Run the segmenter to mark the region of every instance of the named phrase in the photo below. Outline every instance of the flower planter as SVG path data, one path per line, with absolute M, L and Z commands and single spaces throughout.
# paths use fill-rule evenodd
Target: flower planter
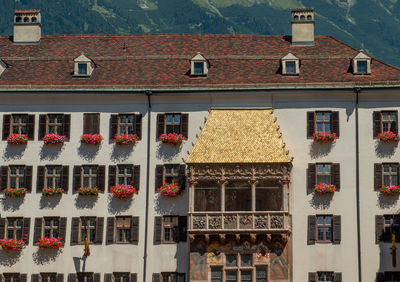
M 331 184 L 320 183 L 315 185 L 314 184 L 313 192 L 316 194 L 333 194 L 336 190 L 336 186 Z
M 313 137 L 315 142 L 326 143 L 330 143 L 334 142 L 337 138 L 337 137 L 336 133 L 331 133 L 330 131 L 328 132 L 314 132 Z
M 66 136 L 64 136 L 52 133 L 53 134 L 48 134 L 43 137 L 42 140 L 43 140 L 45 145 L 59 145 L 63 144 L 66 140 L 67 139 Z
M 112 187 L 111 186 L 110 190 L 114 197 L 122 200 L 131 199 L 135 193 L 136 195 L 137 193 L 137 189 L 131 185 L 117 185 Z
M 400 186 L 392 185 L 388 186 L 383 186 L 378 190 L 384 195 L 396 195 L 400 194 Z
M 386 143 L 391 143 L 391 142 L 395 143 L 399 142 L 400 138 L 398 135 L 390 131 L 386 131 L 379 134 L 378 134 L 377 138 L 381 139 L 379 140 Z
M 84 196 L 97 196 L 99 193 L 100 192 L 99 188 L 95 187 L 80 187 L 77 192 L 78 192 L 79 195 Z
M 3 192 L 7 197 L 12 198 L 21 198 L 25 197 L 27 190 L 26 188 L 7 188 L 3 190 Z
M 23 249 L 26 245 L 25 241 L 16 239 L 1 239 L 0 242 L 0 246 L 1 246 L 3 250 L 19 250 Z
M 24 134 L 10 134 L 7 138 L 7 143 L 11 145 L 26 145 L 28 141 L 28 136 Z
M 45 196 L 61 196 L 64 191 L 62 188 L 55 188 L 47 187 L 42 190 L 42 195 Z
M 104 139 L 102 135 L 100 134 L 85 134 L 81 136 L 81 142 L 82 144 L 99 145 L 103 140 Z
M 186 140 L 186 136 L 185 138 L 182 134 L 172 133 L 168 133 L 170 134 L 161 134 L 160 138 L 159 136 L 159 141 L 163 142 L 161 143 L 169 144 L 174 146 L 181 145 L 184 140 Z
M 178 196 L 181 192 L 181 190 L 180 186 L 176 183 L 164 183 L 162 186 L 157 189 L 157 192 L 162 196 L 166 197 L 170 197 L 170 198 Z
M 41 237 L 43 238 L 39 238 L 38 242 L 35 243 L 36 246 L 38 246 L 43 249 L 58 249 L 64 245 L 63 239 L 59 237 L 56 238 L 52 237 L 53 238 L 45 237 Z
M 135 145 L 140 138 L 135 134 L 124 134 L 120 135 L 115 135 L 114 138 L 114 142 L 119 145 Z

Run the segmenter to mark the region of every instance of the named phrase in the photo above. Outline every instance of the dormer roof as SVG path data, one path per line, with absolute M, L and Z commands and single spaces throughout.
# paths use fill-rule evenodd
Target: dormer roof
M 3 62 L 0 58 L 0 77 L 5 70 L 6 70 L 7 66 L 4 61 Z

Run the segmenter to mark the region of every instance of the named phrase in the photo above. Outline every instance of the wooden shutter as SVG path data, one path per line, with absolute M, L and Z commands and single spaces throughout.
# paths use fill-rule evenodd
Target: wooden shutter
M 27 282 L 27 274 L 20 274 L 20 282 Z
M 114 186 L 116 185 L 116 174 L 117 166 L 113 165 L 111 165 L 109 166 L 109 170 L 108 181 L 109 179 L 108 186 L 109 184 L 109 189 Z
M 59 237 L 63 238 L 64 243 L 65 245 L 66 239 L 66 232 L 67 218 L 65 217 L 61 217 L 60 219 L 59 236 Z
M 98 188 L 102 191 L 104 191 L 105 187 L 105 166 L 103 165 L 101 165 L 97 167 L 97 184 Z
M 68 274 L 68 282 L 77 282 L 77 275 L 73 273 L 69 273 L 71 274 Z
M 156 216 L 154 222 L 154 244 L 161 244 L 162 226 L 162 217 L 160 216 Z
M 78 244 L 79 238 L 79 232 L 80 218 L 78 217 L 73 217 L 71 223 L 71 234 L 70 245 L 74 245 Z
M 379 111 L 374 111 L 373 114 L 373 138 L 377 138 L 378 134 L 382 132 L 381 121 L 381 112 Z
M 30 230 L 30 218 L 23 218 L 23 233 L 24 239 L 23 239 L 27 245 L 29 244 Z
M 182 242 L 186 242 L 187 240 L 187 216 L 179 216 L 179 241 Z
M 135 273 L 131 273 L 130 276 L 130 282 L 137 282 L 137 274 Z
M 8 137 L 11 131 L 11 115 L 4 115 L 3 118 L 3 130 L 2 139 L 3 141 L 7 140 Z
M 332 164 L 331 177 L 331 184 L 335 185 L 338 192 L 340 189 L 340 164 L 336 163 L 334 164 Z
M 182 190 L 185 190 L 186 186 L 186 165 L 180 165 L 179 168 L 179 184 Z
M 157 134 L 156 138 L 158 139 L 159 138 L 161 134 L 165 133 L 164 129 L 165 125 L 165 115 L 163 114 L 158 114 L 157 117 Z
M 181 133 L 184 137 L 188 138 L 188 114 L 182 114 L 181 117 Z
M 315 131 L 315 112 L 307 112 L 307 138 L 312 138 Z
M 71 115 L 69 114 L 64 114 L 63 117 L 63 135 L 66 136 L 67 140 L 65 141 L 69 141 L 70 137 L 71 120 Z
M 100 114 L 98 113 L 87 113 L 89 114 L 84 114 L 83 131 L 84 134 L 99 134 L 100 132 Z
M 164 181 L 164 166 L 162 165 L 156 165 L 156 173 L 155 186 L 155 190 L 157 193 L 157 189 L 161 186 L 163 185 Z
M 33 244 L 34 244 L 39 241 L 39 240 L 42 236 L 42 230 L 43 222 L 43 218 L 39 217 L 41 218 L 35 218 L 34 225 L 34 231 Z
M 5 232 L 6 218 L 0 218 L 0 239 L 4 239 L 5 237 Z
M 317 280 L 316 281 L 317 277 L 317 273 L 313 272 L 309 272 L 308 275 L 308 282 L 316 282 Z
M 65 192 L 67 192 L 69 187 L 69 166 L 62 166 L 61 184 Z
M 111 273 L 108 273 L 104 274 L 104 282 L 112 282 L 112 274 Z
M 112 142 L 114 140 L 114 136 L 118 134 L 118 115 L 114 114 L 112 114 L 110 118 L 110 135 L 109 137 Z
M 133 167 L 133 185 L 137 190 L 138 192 L 140 188 L 140 165 L 136 165 L 134 166 Z
M 35 120 L 35 115 L 28 115 L 27 128 L 27 132 L 28 140 L 34 140 L 34 134 L 35 126 L 34 128 Z
M 107 219 L 106 236 L 106 245 L 113 244 L 114 242 L 114 235 L 115 221 L 115 217 L 108 217 Z
M 391 131 L 397 134 L 398 134 L 398 111 L 394 111 L 396 117 L 396 121 L 393 121 L 391 127 Z
M 376 215 L 375 218 L 375 230 L 376 244 L 379 244 L 379 242 L 383 241 L 384 231 L 384 222 L 385 220 L 383 215 Z
M 374 165 L 374 189 L 377 190 L 382 186 L 382 164 L 376 163 Z
M 39 278 L 41 278 L 39 276 L 41 275 L 38 274 L 32 274 L 31 277 L 31 282 L 39 282 Z
M 101 245 L 102 243 L 103 237 L 104 221 L 104 217 L 97 217 L 96 232 L 95 244 L 97 244 Z
M 384 273 L 382 272 L 378 272 L 376 275 L 376 282 L 385 282 L 384 275 Z
M 82 167 L 80 166 L 74 166 L 73 172 L 74 174 L 74 181 L 73 185 L 74 191 L 75 192 L 80 188 L 81 184 L 81 179 Z
M 334 216 L 332 217 L 333 221 L 333 244 L 340 244 L 341 238 L 341 216 Z
M 152 276 L 152 282 L 160 282 L 160 273 L 153 273 Z
M 7 188 L 8 184 L 8 166 L 1 166 L 1 189 L 3 189 Z
M 308 216 L 308 245 L 310 245 L 315 244 L 316 236 L 316 216 L 312 215 Z
M 131 236 L 130 241 L 131 243 L 136 245 L 138 244 L 139 236 L 139 217 L 132 217 L 131 222 Z
M 314 186 L 316 183 L 316 164 L 309 163 L 308 166 L 308 188 L 310 192 L 313 191 L 314 187 Z
M 60 273 L 59 272 L 56 276 L 56 282 L 64 282 L 64 274 Z
M 331 124 L 332 131 L 334 134 L 335 132 L 338 138 L 340 136 L 339 123 L 339 112 L 335 111 L 333 113 L 332 111 Z
M 94 273 L 93 277 L 93 281 L 96 282 L 100 282 L 100 273 Z
M 44 187 L 45 173 L 45 166 L 38 166 L 37 169 L 37 176 L 36 191 L 37 193 L 41 193 Z
M 32 173 L 33 167 L 31 166 L 25 166 L 25 187 L 29 193 L 30 191 L 31 193 L 32 187 Z
M 140 114 L 136 114 L 135 117 L 135 133 L 141 140 L 142 138 L 142 115 Z
M 334 275 L 334 282 L 342 282 L 342 273 L 338 272 L 335 272 Z
M 46 134 L 47 119 L 47 115 L 46 114 L 42 114 L 40 115 L 39 116 L 39 129 L 38 140 L 40 141 Z

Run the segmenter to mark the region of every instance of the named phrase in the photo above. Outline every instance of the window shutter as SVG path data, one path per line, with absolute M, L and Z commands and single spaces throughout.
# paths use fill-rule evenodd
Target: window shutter
M 332 177 L 331 183 L 335 185 L 338 192 L 340 189 L 340 164 L 336 163 L 334 164 L 332 164 L 332 169 L 331 174 L 332 172 L 331 179 Z
M 135 132 L 137 136 L 141 139 L 142 139 L 142 115 L 140 114 L 136 114 L 135 117 Z
M 114 114 L 112 114 L 110 118 L 110 135 L 109 137 L 112 142 L 114 140 L 114 136 L 118 134 L 118 115 Z
M 35 218 L 34 225 L 34 231 L 33 244 L 34 244 L 39 241 L 39 240 L 42 236 L 42 232 L 43 218 L 39 217 L 41 218 Z
M 188 138 L 188 114 L 182 114 L 181 117 L 181 133 L 184 137 Z
M 27 282 L 27 274 L 20 274 L 20 282 Z
M 315 131 L 315 112 L 307 112 L 307 138 L 312 138 Z
M 8 166 L 1 166 L 1 189 L 3 189 L 7 188 L 8 184 Z
M 313 272 L 309 272 L 308 275 L 308 282 L 316 282 L 316 279 L 317 273 Z
M 315 244 L 316 236 L 316 216 L 312 215 L 308 216 L 308 245 L 310 245 Z
M 375 224 L 376 244 L 377 244 L 381 241 L 383 241 L 384 229 L 384 222 L 385 220 L 383 215 L 376 215 L 375 218 Z
M 99 134 L 100 132 L 100 114 L 98 113 L 92 113 L 88 114 L 84 114 L 83 131 L 84 134 Z
M 374 186 L 375 190 L 378 190 L 382 185 L 382 164 L 375 163 L 374 166 Z
M 104 221 L 104 217 L 97 217 L 96 232 L 95 244 L 101 245 L 102 243 L 103 237 Z
M 140 165 L 136 165 L 134 166 L 133 167 L 133 185 L 137 190 L 138 192 L 140 188 Z
M 47 115 L 46 114 L 43 114 L 39 115 L 39 129 L 38 140 L 41 141 L 42 139 L 46 134 L 47 117 Z
M 130 282 L 137 282 L 137 274 L 135 273 L 131 273 L 130 276 Z
M 381 112 L 377 111 L 374 111 L 373 114 L 373 138 L 377 138 L 378 134 L 382 132 L 381 123 Z
M 104 282 L 112 282 L 112 274 L 111 273 L 108 273 L 104 274 Z
M 3 118 L 3 133 L 2 140 L 5 141 L 9 135 L 11 131 L 11 127 L 10 129 L 11 123 L 11 115 L 4 115 Z
M 65 245 L 66 239 L 66 232 L 67 218 L 65 217 L 61 217 L 60 219 L 59 236 L 59 237 L 63 238 L 64 243 Z
M 179 216 L 179 241 L 182 242 L 186 242 L 187 240 L 187 216 Z
M 70 245 L 74 245 L 78 244 L 79 232 L 80 218 L 78 217 L 73 217 L 71 222 L 71 234 Z
M 69 166 L 62 166 L 62 174 L 61 178 L 62 184 L 61 182 L 62 188 L 63 188 L 65 192 L 67 192 L 69 187 Z
M 160 274 L 158 273 L 153 273 L 152 276 L 152 282 L 160 282 Z
M 98 112 L 97 114 L 93 114 L 93 129 L 91 130 L 95 131 L 92 133 L 99 134 L 100 132 L 100 115 Z
M 39 282 L 39 274 L 32 274 L 31 277 L 31 282 Z
M 186 186 L 186 166 L 184 165 L 180 165 L 179 168 L 179 184 L 182 190 L 185 190 Z
M 155 192 L 157 192 L 157 189 L 164 184 L 164 166 L 162 165 L 156 165 L 156 173 L 155 188 Z
M 31 166 L 25 166 L 25 187 L 29 193 L 30 191 L 31 193 L 32 187 L 32 173 L 33 167 Z
M 106 238 L 106 245 L 113 244 L 114 242 L 114 234 L 115 222 L 115 218 L 113 217 L 108 217 L 107 220 Z
M 38 166 L 37 169 L 37 178 L 36 191 L 37 193 L 41 193 L 44 187 L 45 171 L 45 166 Z
M 340 244 L 341 238 L 341 216 L 333 216 L 333 244 Z
M 398 134 L 398 111 L 395 111 L 396 121 L 393 121 L 391 125 L 391 131 L 396 134 Z
M 70 138 L 71 117 L 71 115 L 69 114 L 64 114 L 63 117 L 63 135 L 66 136 L 67 140 L 68 142 Z
M 314 186 L 316 183 L 316 165 L 311 163 L 309 163 L 308 166 L 308 187 L 310 192 L 313 191 L 314 187 Z
M 376 282 L 385 282 L 384 275 L 384 273 L 382 272 L 378 272 L 376 275 Z
M 109 168 L 109 173 L 108 177 L 109 183 L 108 182 L 109 188 L 109 192 L 111 188 L 112 187 L 116 185 L 116 172 L 117 166 L 113 165 L 110 165 Z
M 97 184 L 99 189 L 103 192 L 105 188 L 105 166 L 103 165 L 99 165 L 97 169 Z
M 333 134 L 334 133 L 336 133 L 336 134 L 339 139 L 340 134 L 339 125 L 339 112 L 335 111 L 333 112 L 332 113 L 331 126 Z
M 132 217 L 131 226 L 131 236 L 130 241 L 131 243 L 136 245 L 138 244 L 139 236 L 139 217 Z
M 82 170 L 81 166 L 74 166 L 74 171 L 73 169 L 74 177 L 74 185 L 73 183 L 74 192 L 77 192 L 81 185 L 81 176 Z
M 93 277 L 93 281 L 96 282 L 100 282 L 100 273 L 94 273 Z
M 77 282 L 77 275 L 76 274 L 70 273 L 68 276 L 68 282 Z
M 27 132 L 28 140 L 34 140 L 34 132 L 35 128 L 34 130 L 35 119 L 35 115 L 28 115 L 27 128 Z
M 6 218 L 0 218 L 0 239 L 4 239 L 5 237 L 5 232 Z
M 29 244 L 30 230 L 30 218 L 23 218 L 23 232 L 24 240 L 23 238 L 24 242 L 28 245 Z
M 56 275 L 56 282 L 64 282 L 64 275 L 61 273 L 60 273 Z
M 334 282 L 342 282 L 342 273 L 338 272 L 339 273 L 335 272 L 334 275 Z
M 161 134 L 165 133 L 164 129 L 165 125 L 165 115 L 163 114 L 158 114 L 157 117 L 157 134 L 156 138 L 158 139 L 161 135 Z
M 156 216 L 154 222 L 154 245 L 161 244 L 161 240 L 162 226 L 162 217 L 160 216 Z
M 91 133 L 92 124 L 92 120 L 90 114 L 84 114 L 83 117 L 83 134 L 87 134 Z

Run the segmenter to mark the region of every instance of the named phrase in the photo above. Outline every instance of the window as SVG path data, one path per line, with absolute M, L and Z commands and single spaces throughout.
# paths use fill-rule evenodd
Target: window
M 110 120 L 110 139 L 114 139 L 115 135 L 130 134 L 136 134 L 140 139 L 141 137 L 141 131 L 142 115 L 140 114 L 112 114 Z
M 48 237 L 50 238 L 54 237 L 55 238 L 59 237 L 60 233 L 59 234 L 60 220 L 59 218 L 54 218 L 46 217 L 44 218 L 44 222 L 43 231 L 44 237 Z
M 331 242 L 332 240 L 332 216 L 324 215 L 321 215 L 317 216 L 317 241 L 320 242 Z
M 156 216 L 154 222 L 154 244 L 168 243 L 167 244 L 171 243 L 186 242 L 187 240 L 187 216 Z
M 18 273 L 3 273 L 4 279 L 5 282 L 20 282 L 20 274 Z
M 25 166 L 10 166 L 9 169 L 9 187 L 12 188 L 25 188 Z
M 317 132 L 330 132 L 331 130 L 331 112 L 316 112 L 316 122 L 315 127 Z
M 179 173 L 180 165 L 165 165 L 165 182 L 170 183 L 179 183 Z
M 223 282 L 222 277 L 222 267 L 215 267 L 211 266 L 210 269 L 211 267 L 211 282 Z
M 49 114 L 48 117 L 48 134 L 52 133 L 59 134 L 59 135 L 63 134 L 63 115 L 59 114 Z
M 3 117 L 3 123 L 2 140 L 6 141 L 10 134 L 23 134 L 28 136 L 28 140 L 34 140 L 35 122 L 35 115 L 21 114 L 4 114 Z M 0 61 L 0 75 L 1 73 L 1 59 Z
M 131 242 L 131 223 L 132 217 L 125 217 L 120 216 L 116 217 L 116 243 L 127 243 Z
M 85 63 L 79 63 L 78 66 L 78 74 L 82 75 L 86 75 L 87 73 L 87 64 Z
M 161 274 L 162 278 L 162 282 L 184 282 L 185 280 L 185 273 L 170 272 L 168 273 L 163 273 Z
M 104 217 L 95 217 L 89 216 L 87 217 L 72 217 L 71 224 L 71 232 L 70 243 L 71 245 L 84 244 L 87 235 L 89 243 L 101 245 L 103 240 Z M 63 218 L 61 218 L 61 224 L 63 224 Z M 114 223 L 112 227 L 113 232 L 114 230 Z
M 135 129 L 135 115 L 131 114 L 122 114 L 117 117 L 119 117 L 119 121 L 118 134 L 134 134 L 135 132 L 134 127 Z
M 78 191 L 80 187 L 97 187 L 100 191 L 104 191 L 105 181 L 105 165 L 84 165 L 82 166 L 74 166 L 73 172 L 74 178 L 73 186 L 75 191 Z
M 83 54 L 78 57 L 74 59 L 74 71 L 73 75 L 79 77 L 90 77 L 90 76 L 94 70 L 95 66 L 91 59 L 90 59 Z
M 393 111 L 383 111 L 385 112 L 381 112 L 381 116 L 382 130 L 383 132 L 388 131 L 390 131 L 394 133 L 397 133 L 397 112 Z
M 335 133 L 338 139 L 340 135 L 339 128 L 339 112 L 335 111 L 318 111 L 314 112 L 307 112 L 307 138 L 313 138 L 315 132 L 322 132 L 326 133 L 328 132 Z
M 118 165 L 117 176 L 117 180 L 119 185 L 125 184 L 126 185 L 133 185 L 133 166 L 129 165 Z
M 384 242 L 392 242 L 392 236 L 393 232 L 395 234 L 396 242 L 400 242 L 400 215 L 384 215 L 384 233 L 382 238 Z
M 286 73 L 289 74 L 295 74 L 296 72 L 296 63 L 293 61 L 290 61 L 286 62 Z
M 318 277 L 318 282 L 333 282 L 334 280 L 333 281 L 334 276 L 333 272 L 319 272 L 317 273 Z
M 157 189 L 162 186 L 165 182 L 172 183 L 178 183 L 182 190 L 186 189 L 185 188 L 186 171 L 186 167 L 185 165 L 173 164 L 169 164 L 165 165 L 157 165 L 156 168 L 156 181 L 155 190 L 157 193 Z
M 198 183 L 195 188 L 194 203 L 194 211 L 221 211 L 221 189 L 219 183 L 208 182 Z
M 61 181 L 62 171 L 62 166 L 46 166 L 46 170 L 45 171 L 46 175 L 45 179 L 46 183 L 45 182 L 45 187 L 58 188 L 60 188 L 62 185 Z
M 366 75 L 371 73 L 371 58 L 362 52 L 358 52 L 360 53 L 355 57 L 354 57 L 352 62 L 353 68 L 353 74 L 360 75 Z
M 2 189 L 9 188 L 7 187 L 14 188 L 26 188 L 29 193 L 31 191 L 32 173 L 33 166 L 13 165 L 11 166 L 1 166 L 1 183 Z
M 85 241 L 86 236 L 88 236 L 89 243 L 95 243 L 96 235 L 96 218 L 94 217 L 81 217 L 80 237 L 80 243 L 84 243 Z
M 77 282 L 93 282 L 93 273 L 86 273 L 80 272 L 82 273 L 77 273 Z
M 386 186 L 394 185 L 398 185 L 399 181 L 398 183 L 399 177 L 398 178 L 399 165 L 397 164 L 384 164 L 382 165 L 383 169 L 383 185 Z
M 204 72 L 204 63 L 202 62 L 194 62 L 194 73 L 197 74 L 203 74 Z
M 179 222 L 178 220 L 178 216 L 164 216 L 163 219 L 163 243 L 170 243 L 179 242 L 178 233 L 179 232 L 178 227 Z
M 70 136 L 70 123 L 71 115 L 69 114 L 43 114 L 39 115 L 39 129 L 38 140 L 42 140 L 43 137 L 48 134 L 57 134 L 62 135 L 66 137 L 66 140 L 68 140 Z
M 225 211 L 251 211 L 251 190 L 249 182 L 229 182 L 225 188 Z
M 57 274 L 55 273 L 42 273 L 40 274 L 41 282 L 56 282 L 57 280 Z
M 181 134 L 185 137 L 187 138 L 188 136 L 188 114 L 174 113 L 169 113 L 165 114 L 159 114 L 157 117 L 157 138 L 161 136 L 161 134 L 167 134 L 172 133 Z
M 267 282 L 267 267 L 265 266 L 256 266 L 256 282 Z
M 7 218 L 7 239 L 15 239 L 22 240 L 23 238 L 23 218 Z
M 282 189 L 275 183 L 260 181 L 256 187 L 256 211 L 278 211 L 282 210 L 283 201 L 282 194 Z
M 130 282 L 130 273 L 113 273 L 114 278 L 114 282 Z
M 16 114 L 11 116 L 11 133 L 18 134 L 27 134 L 27 127 L 28 119 L 28 115 L 24 114 Z
M 281 67 L 282 75 L 289 75 L 287 76 L 299 75 L 300 62 L 298 58 L 293 54 L 290 51 L 288 54 L 281 59 Z
M 181 114 L 167 114 L 165 115 L 166 119 L 165 124 L 166 124 L 165 131 L 166 134 L 173 133 L 180 133 L 181 123 Z
M 357 61 L 357 72 L 361 74 L 366 74 L 367 72 L 367 61 Z
M 82 183 L 83 186 L 86 187 L 96 187 L 97 185 L 97 166 L 83 166 Z
M 320 183 L 331 184 L 331 164 L 316 164 L 316 179 L 317 183 Z
M 191 65 L 190 74 L 192 76 L 206 76 L 208 73 L 209 66 L 207 61 L 206 58 L 199 53 L 197 55 L 193 57 L 190 61 L 190 67 Z
M 396 282 L 400 281 L 400 272 L 385 272 L 384 275 L 385 282 Z
M 100 114 L 96 113 L 85 113 L 83 116 L 83 134 L 99 134 L 100 132 Z
M 259 265 L 254 265 L 253 256 L 252 254 L 240 254 L 237 253 L 233 254 L 225 254 L 225 264 L 224 268 L 225 276 L 225 281 L 236 281 L 249 282 L 253 281 L 253 277 L 256 277 L 256 281 L 259 282 L 267 281 L 267 266 Z

